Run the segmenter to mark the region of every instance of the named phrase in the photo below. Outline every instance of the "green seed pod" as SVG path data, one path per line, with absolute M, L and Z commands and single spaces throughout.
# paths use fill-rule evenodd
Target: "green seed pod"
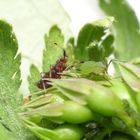
M 89 107 L 94 111 L 106 116 L 116 116 L 117 114 L 117 112 L 122 112 L 124 110 L 122 101 L 114 94 L 109 90 L 105 88 L 101 87 L 98 87 L 93 89 L 91 88 L 90 94 L 87 95 L 87 102 Z
M 64 97 L 66 99 L 66 97 L 65 97 L 59 92 L 56 91 L 55 93 L 51 93 L 37 97 L 34 98 L 29 102 L 23 106 L 23 110 L 24 109 L 28 110 L 29 108 L 29 110 L 33 108 L 37 108 L 50 103 L 55 102 L 63 102 L 64 101 Z
M 23 118 L 29 120 L 38 124 L 41 120 L 42 118 L 46 118 L 56 123 L 65 123 L 63 122 L 73 123 L 77 124 L 82 123 L 93 120 L 98 120 L 102 119 L 102 117 L 96 113 L 93 112 L 86 106 L 81 105 L 73 101 L 67 101 L 69 100 L 59 103 L 59 102 L 47 104 L 47 105 L 36 108 L 31 110 L 32 111 L 25 112 L 25 115 L 24 113 Z
M 122 110 L 120 111 L 124 111 L 123 104 L 123 103 L 119 97 L 114 94 L 111 90 L 104 87 L 100 85 L 96 82 L 89 80 L 81 78 L 77 79 L 62 80 L 58 81 L 59 80 L 53 80 L 54 83 L 58 89 L 59 90 L 65 94 L 65 92 L 69 92 L 70 95 L 73 92 L 75 92 L 75 95 L 73 93 L 73 96 L 75 96 L 79 93 L 80 94 L 84 97 L 82 98 L 92 109 L 93 110 L 101 114 L 108 116 L 116 115 L 116 112 Z M 73 99 L 72 97 L 71 99 Z
M 25 105 L 24 104 L 23 109 L 26 111 L 21 113 L 20 112 L 21 117 L 26 120 L 26 119 L 37 124 L 39 124 L 41 120 L 44 117 L 39 113 L 42 112 L 47 111 L 44 109 L 46 109 L 45 107 L 50 104 L 52 104 L 56 102 L 59 103 L 63 103 L 64 101 L 64 97 L 66 100 L 66 96 L 65 98 L 62 94 L 59 93 L 61 92 L 54 92 L 56 93 L 52 94 L 43 95 L 39 97 L 35 98 Z
M 116 116 L 123 120 L 127 126 L 132 127 L 130 126 L 134 126 L 135 121 L 129 116 L 125 110 L 124 105 L 121 99 L 117 96 L 110 90 L 106 88 L 102 87 L 98 86 L 100 87 L 94 88 L 96 89 L 91 89 L 90 93 L 91 94 L 87 95 L 87 101 L 88 105 L 92 110 L 105 116 L 108 116 L 113 117 L 111 116 Z
M 83 132 L 82 128 L 78 127 L 80 126 L 74 125 L 66 124 L 64 125 L 63 125 L 55 129 L 54 130 L 58 136 L 59 136 L 57 140 L 81 140 L 82 136 L 83 136 Z
M 57 117 L 57 121 L 59 119 L 65 122 L 74 123 L 81 123 L 86 122 L 92 120 L 97 120 L 101 117 L 99 115 L 92 112 L 88 107 L 84 106 L 81 105 L 75 102 L 71 101 L 65 101 L 62 109 L 63 114 L 62 115 Z
M 124 104 L 122 100 L 116 95 L 115 95 L 111 89 L 104 87 L 100 85 L 96 82 L 89 80 L 81 78 L 77 79 L 79 78 L 73 79 L 75 78 L 67 80 L 63 80 L 57 81 L 58 80 L 53 80 L 54 84 L 58 90 L 60 90 L 64 95 L 67 91 L 70 95 L 73 91 L 75 93 L 75 96 L 73 93 L 73 97 L 70 98 L 73 99 L 76 95 L 76 94 L 80 94 L 84 97 L 82 98 L 93 111 L 102 115 L 111 117 L 114 116 L 118 117 L 123 120 L 126 124 L 130 126 L 134 125 L 134 123 L 133 119 L 130 118 L 125 110 Z
M 50 129 L 43 128 L 29 121 L 25 121 L 26 126 L 41 140 L 81 140 L 81 139 L 83 136 L 84 135 L 83 130 L 80 126 L 76 125 L 68 124 L 64 124 L 52 130 Z
M 24 117 L 23 115 L 22 119 L 24 120 L 28 120 L 37 124 L 41 124 L 40 123 L 42 119 L 42 116 L 41 116 L 37 114 L 38 115 L 32 115 L 26 116 Z

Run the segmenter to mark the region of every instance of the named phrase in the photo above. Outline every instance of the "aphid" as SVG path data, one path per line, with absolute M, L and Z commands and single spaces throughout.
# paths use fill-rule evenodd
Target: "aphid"
M 65 51 L 64 49 L 63 56 L 63 57 L 58 60 L 60 61 L 56 61 L 58 62 L 51 68 L 49 72 L 43 72 L 41 75 L 41 80 L 37 83 L 37 87 L 41 89 L 45 89 L 51 87 L 50 80 L 47 79 L 51 78 L 60 79 L 62 75 L 62 72 L 66 69 L 67 65 L 66 65 L 68 57 L 67 56 Z

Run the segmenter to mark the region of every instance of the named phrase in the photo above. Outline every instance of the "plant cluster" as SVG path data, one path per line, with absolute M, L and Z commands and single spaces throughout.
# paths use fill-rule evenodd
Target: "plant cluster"
M 136 47 L 140 44 L 139 33 L 130 26 L 131 33 L 128 37 L 122 34 L 127 32 L 125 22 L 124 22 L 126 15 L 123 19 L 121 12 L 116 12 L 115 17 L 109 17 L 90 23 L 88 23 L 81 28 L 77 38 L 70 38 L 65 45 L 65 43 L 63 34 L 57 25 L 52 26 L 48 34 L 45 35 L 45 44 L 46 46 L 43 51 L 42 70 L 40 71 L 33 63 L 30 68 L 30 74 L 28 78 L 30 94 L 25 100 L 19 92 L 21 81 L 20 65 L 21 63 L 21 54 L 17 53 L 18 49 L 18 45 L 17 40 L 11 25 L 0 19 L 0 93 L 0 136 L 2 140 L 140 140 L 140 77 L 139 58 L 131 60 L 139 55 L 138 49 L 132 49 L 133 43 Z M 129 17 L 133 17 L 132 23 L 138 30 L 138 24 L 136 19 L 129 7 L 122 3 L 118 0 L 115 4 L 119 5 L 120 11 L 123 9 L 130 13 Z M 109 2 L 115 8 L 108 8 L 109 5 L 104 0 L 100 0 L 100 5 L 105 12 L 110 14 L 114 14 L 114 10 L 117 6 L 113 4 L 113 0 Z M 114 73 L 113 77 L 109 72 L 110 65 L 114 66 Z M 116 37 L 112 29 L 112 22 L 116 30 Z M 132 54 L 126 53 L 127 45 Z M 120 22 L 113 22 L 121 16 Z M 111 59 L 112 55 L 114 55 L 115 59 Z

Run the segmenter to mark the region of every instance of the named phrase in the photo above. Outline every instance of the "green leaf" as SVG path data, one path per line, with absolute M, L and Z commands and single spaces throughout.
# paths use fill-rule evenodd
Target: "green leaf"
M 100 6 L 107 15 L 115 17 L 116 21 L 113 25 L 114 25 L 115 33 L 115 38 L 116 56 L 117 58 L 126 60 L 130 60 L 139 56 L 140 41 L 139 24 L 138 20 L 134 12 L 131 7 L 127 4 L 126 0 L 110 0 L 108 1 L 104 0 L 100 0 L 99 2 Z
M 140 68 L 137 66 L 130 63 L 119 63 L 127 69 L 130 70 L 133 74 L 139 78 L 140 78 Z
M 104 64 L 101 62 L 89 61 L 85 61 L 87 62 L 82 63 L 80 67 L 80 73 L 83 75 L 89 75 L 91 73 L 99 74 L 103 74 L 104 73 L 106 68 Z
M 75 48 L 75 55 L 76 59 L 83 61 L 84 60 L 89 60 L 98 61 L 103 59 L 104 49 L 109 49 L 109 50 L 105 51 L 109 53 L 106 53 L 108 56 L 110 52 L 113 52 L 110 49 L 111 48 L 110 45 L 113 45 L 108 43 L 108 39 L 112 44 L 112 38 L 107 36 L 107 28 L 108 30 L 114 20 L 114 18 L 112 17 L 106 17 L 105 19 L 94 21 L 96 22 L 86 24 L 80 31 L 78 37 L 77 44 Z M 107 39 L 107 41 L 103 41 Z M 103 45 L 101 48 L 101 44 Z M 104 40 L 103 38 L 104 36 Z
M 70 38 L 67 43 L 66 46 L 66 50 L 65 48 L 66 52 L 66 53 L 68 57 L 68 62 L 67 62 L 69 65 L 73 63 L 75 58 L 74 57 L 74 38 Z
M 12 132 L 11 134 L 0 122 L 0 133 L 1 139 L 6 140 L 15 140 L 12 138 L 12 134 L 11 136 Z
M 24 108 L 27 108 L 25 109 L 29 108 L 29 109 L 33 108 L 37 108 L 39 106 L 45 105 L 46 104 L 50 102 L 51 102 L 52 98 L 52 94 L 46 94 L 48 95 L 36 97 L 26 104 L 25 103 Z
M 96 41 L 89 44 L 89 45 L 86 49 L 87 54 L 88 52 L 88 56 L 89 58 L 87 59 L 97 61 L 101 61 L 105 60 L 105 58 L 112 54 L 114 49 L 113 44 L 112 46 L 114 39 L 113 35 L 109 34 L 102 40 L 102 38 L 100 42 L 96 42 Z
M 90 43 L 88 47 L 87 47 L 85 52 L 87 52 L 88 57 L 87 55 L 88 59 L 87 60 L 101 61 L 104 59 L 104 53 L 105 53 L 103 48 L 102 50 L 102 46 L 98 44 L 100 42 L 93 42 L 91 43 Z
M 105 38 L 107 39 L 103 40 L 102 44 L 104 48 L 105 52 L 104 56 L 107 57 L 114 51 L 113 42 L 114 42 L 114 38 L 112 34 L 110 34 Z
M 38 91 L 40 91 L 38 87 L 37 88 L 37 83 L 41 78 L 40 73 L 38 69 L 35 65 L 32 64 L 30 68 L 30 75 L 28 76 L 29 88 L 31 94 L 33 94 L 37 92 Z
M 140 79 L 136 74 L 134 71 L 132 71 L 133 66 L 134 68 L 136 67 L 130 64 L 125 63 L 127 64 L 124 63 L 118 62 L 120 63 L 117 63 L 119 66 L 120 71 L 122 76 L 124 80 L 131 89 L 137 92 L 139 92 L 140 90 Z M 130 65 L 130 69 L 129 66 L 129 64 Z
M 23 128 L 19 118 L 16 110 L 19 105 L 21 105 L 22 101 L 21 95 L 18 92 L 21 82 L 20 77 L 20 69 L 19 69 L 21 61 L 21 55 L 19 54 L 17 54 L 18 46 L 16 38 L 11 26 L 7 22 L 0 20 L 0 71 L 1 69 L 0 78 L 0 111 L 1 123 L 5 125 L 7 129 L 11 132 L 14 139 L 19 140 L 23 140 L 27 139 L 24 128 Z
M 44 51 L 43 52 L 43 71 L 49 71 L 50 67 L 54 65 L 56 62 L 61 57 L 63 53 L 64 39 L 63 35 L 62 35 L 61 31 L 57 26 L 53 26 L 50 30 L 49 35 L 46 34 L 45 37 L 45 41 L 46 47 Z
M 29 121 L 26 121 L 26 124 L 29 129 L 41 140 L 56 140 L 58 137 L 57 133 L 56 133 L 52 130 L 47 129 L 40 127 L 37 125 Z
M 61 86 L 57 85 L 56 87 L 61 93 L 62 94 L 71 100 L 72 100 L 82 105 L 86 105 L 87 104 L 85 100 L 85 96 L 80 93 L 79 92 L 79 91 L 70 90 L 70 89 L 63 87 L 65 88 L 61 88 Z
M 0 78 L 1 88 L 0 86 L 1 93 L 2 95 L 6 95 L 10 89 L 10 92 L 8 96 L 14 96 L 15 100 L 11 101 L 13 105 L 13 107 L 15 107 L 20 104 L 19 100 L 20 100 L 18 96 L 17 92 L 19 88 L 21 83 L 20 76 L 20 72 L 19 68 L 21 61 L 21 56 L 19 53 L 17 56 L 17 52 L 18 46 L 17 41 L 15 35 L 12 30 L 12 28 L 9 24 L 4 21 L 1 20 L 0 23 L 0 68 L 1 72 L 0 74 Z
M 109 81 L 111 82 L 111 88 L 110 86 L 111 89 L 114 93 L 115 94 L 122 100 L 126 100 L 129 104 L 131 107 L 132 108 L 136 111 L 139 109 L 137 109 L 136 100 L 136 94 L 124 81 L 120 80 L 116 79 L 118 80 L 113 80 Z

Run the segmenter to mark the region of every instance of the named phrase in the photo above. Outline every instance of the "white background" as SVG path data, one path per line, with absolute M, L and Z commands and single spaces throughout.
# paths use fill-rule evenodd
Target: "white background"
M 104 13 L 102 11 L 99 7 L 98 4 L 98 0 L 59 0 L 69 15 L 71 19 L 71 28 L 74 34 L 77 35 L 78 32 L 82 25 L 89 21 L 95 20 L 101 18 L 102 18 L 104 17 Z M 128 2 L 132 7 L 136 13 L 137 16 L 140 20 L 140 0 L 127 0 Z

